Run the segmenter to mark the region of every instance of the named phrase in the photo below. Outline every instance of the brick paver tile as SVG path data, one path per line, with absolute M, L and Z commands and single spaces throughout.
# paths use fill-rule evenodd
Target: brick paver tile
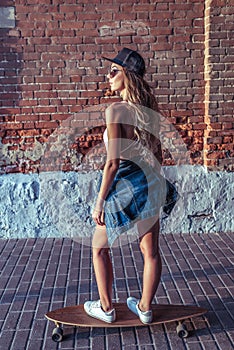
M 3 330 L 1 331 L 0 342 L 0 349 L 4 350 L 7 349 L 14 349 L 10 346 L 12 346 L 12 342 L 15 335 L 15 330 Z
M 233 262 L 234 234 L 210 235 L 195 234 L 191 235 L 170 234 L 161 237 L 161 246 L 163 266 L 163 271 L 160 285 L 154 300 L 159 303 L 197 304 L 208 309 L 208 313 L 203 317 L 185 321 L 192 336 L 186 339 L 179 339 L 175 331 L 175 323 L 147 327 L 114 329 L 96 328 L 92 329 L 84 328 L 77 329 L 64 325 L 64 341 L 57 346 L 50 337 L 55 324 L 46 320 L 44 314 L 50 310 L 81 303 L 91 298 L 97 298 L 98 293 L 93 271 L 90 247 L 81 245 L 68 239 L 39 239 L 5 240 L 0 241 L 0 265 L 1 269 L 0 288 L 0 322 L 1 328 L 0 349 L 15 350 L 50 350 L 55 349 L 78 350 L 144 350 L 152 349 L 157 350 L 232 350 L 234 337 Z M 113 249 L 113 259 L 115 279 L 114 284 L 114 297 L 117 302 L 124 302 L 129 295 L 140 296 L 143 270 L 143 259 L 139 250 L 138 241 L 127 245 Z

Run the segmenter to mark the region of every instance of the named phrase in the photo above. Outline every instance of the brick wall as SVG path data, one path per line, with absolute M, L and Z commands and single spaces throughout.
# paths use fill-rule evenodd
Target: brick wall
M 221 169 L 233 169 L 233 159 L 234 155 L 233 150 L 233 134 L 234 136 L 233 123 L 234 95 L 234 37 L 233 33 L 234 25 L 234 3 L 230 0 L 226 1 L 218 0 L 211 0 L 206 1 L 205 16 L 205 81 L 206 85 L 205 94 L 205 121 L 206 127 L 204 141 L 204 149 L 205 153 L 204 160 L 205 165 L 212 167 L 217 167 Z
M 139 50 L 145 58 L 148 67 L 147 78 L 154 88 L 161 108 L 179 132 L 189 151 L 189 163 L 194 164 L 203 164 L 212 169 L 233 170 L 233 65 L 233 17 L 234 7 L 232 1 L 224 0 L 170 0 L 118 2 L 104 0 L 99 2 L 51 0 L 49 5 L 47 0 L 1 0 L 1 7 L 15 6 L 16 28 L 0 28 L 0 121 L 1 155 L 0 164 L 2 173 L 19 172 L 34 172 L 39 169 L 45 146 L 54 142 L 63 129 L 65 135 L 72 128 L 72 141 L 69 145 L 70 153 L 64 156 L 62 170 L 73 170 L 75 162 L 79 163 L 83 156 L 93 147 L 100 143 L 103 123 L 102 107 L 113 99 L 104 96 L 103 90 L 108 86 L 105 76 L 108 64 L 101 59 L 102 54 L 113 56 L 123 45 Z M 168 165 L 173 164 L 170 154 L 164 149 L 164 164 Z M 76 130 L 84 130 L 84 134 L 76 133 Z

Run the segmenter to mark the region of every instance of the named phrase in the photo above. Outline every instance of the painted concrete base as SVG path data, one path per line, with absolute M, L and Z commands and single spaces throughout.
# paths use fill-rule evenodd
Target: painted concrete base
M 73 172 L 67 173 L 59 172 L 54 172 L 26 175 L 22 174 L 4 175 L 0 176 L 0 238 L 52 237 L 61 237 L 84 236 L 89 235 L 93 227 L 91 213 L 97 191 L 97 184 L 101 172 Z M 161 215 L 161 233 L 209 233 L 234 232 L 233 207 L 234 194 L 233 173 L 221 172 L 207 172 L 205 167 L 200 166 L 163 167 L 164 175 L 175 184 L 180 194 L 180 198 L 170 216 Z

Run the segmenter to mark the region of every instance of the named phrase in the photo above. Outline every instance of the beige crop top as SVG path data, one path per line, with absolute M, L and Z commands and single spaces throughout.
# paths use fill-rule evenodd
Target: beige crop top
M 135 139 L 127 139 L 123 138 L 122 140 L 121 138 L 121 151 L 120 158 L 124 159 L 128 159 L 135 156 L 139 155 L 138 150 L 139 146 L 139 142 Z M 105 144 L 105 145 L 107 151 L 108 145 L 108 139 L 107 128 L 106 128 L 103 134 L 103 140 Z
M 141 157 L 155 167 L 160 173 L 160 166 L 162 163 L 162 158 L 161 145 L 159 141 L 157 145 L 155 145 L 156 147 L 153 153 L 151 151 L 144 147 L 142 147 L 141 143 L 136 139 L 127 139 L 123 138 L 122 140 L 121 138 L 121 148 L 120 159 L 131 159 L 135 157 Z M 108 137 L 107 130 L 106 128 L 103 134 L 103 140 L 105 144 L 106 150 L 108 147 Z

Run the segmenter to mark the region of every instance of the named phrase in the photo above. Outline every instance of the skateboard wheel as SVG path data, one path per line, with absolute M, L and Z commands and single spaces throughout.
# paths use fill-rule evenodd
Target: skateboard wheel
M 56 342 L 61 342 L 63 337 L 63 329 L 59 327 L 58 327 L 54 328 L 54 329 L 52 333 L 52 340 Z
M 182 338 L 187 338 L 189 334 L 189 333 L 185 325 L 181 323 L 180 322 L 176 329 L 176 331 L 179 337 Z

